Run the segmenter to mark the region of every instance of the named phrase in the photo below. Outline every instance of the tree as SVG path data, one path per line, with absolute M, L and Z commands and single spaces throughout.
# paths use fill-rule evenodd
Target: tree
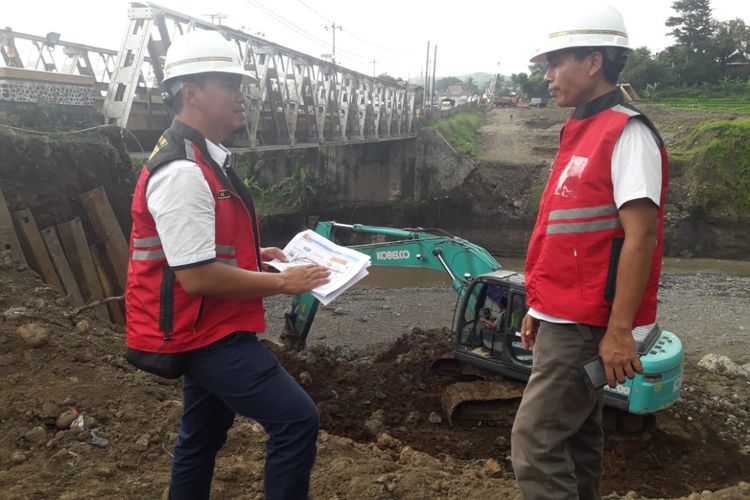
M 381 73 L 377 78 L 386 82 L 391 85 L 398 86 L 404 86 L 406 82 L 403 79 L 399 78 L 395 78 L 391 76 L 387 73 Z
M 670 66 L 662 59 L 655 57 L 647 47 L 641 47 L 632 51 L 628 58 L 628 61 L 621 75 L 621 81 L 630 83 L 639 94 L 649 88 L 655 88 L 659 84 L 664 84 L 673 80 L 672 73 Z
M 710 0 L 676 0 L 671 6 L 676 11 L 676 15 L 668 18 L 665 25 L 672 28 L 667 34 L 675 37 L 678 43 L 686 47 L 685 60 L 685 66 L 692 54 L 704 53 L 713 35 Z
M 452 76 L 447 77 L 437 78 L 435 84 L 435 88 L 437 92 L 445 92 L 449 86 L 454 85 L 462 85 L 463 82 L 459 78 Z
M 739 18 L 731 20 L 718 22 L 714 23 L 714 37 L 712 45 L 712 54 L 718 64 L 724 69 L 726 64 L 730 58 L 737 53 L 743 54 L 747 54 L 750 49 L 750 27 L 746 25 L 745 21 Z
M 541 70 L 545 65 L 535 65 L 530 67 L 532 71 L 531 75 L 524 72 L 511 75 L 511 80 L 521 92 L 522 95 L 527 98 L 536 97 L 542 97 L 546 95 L 548 84 L 544 78 L 544 74 Z
M 490 97 L 496 97 L 509 95 L 515 91 L 515 86 L 509 77 L 502 75 L 498 74 L 497 77 L 495 89 L 495 95 Z
M 478 94 L 479 92 L 478 86 L 477 86 L 475 81 L 473 77 L 468 77 L 463 83 L 464 90 L 469 96 Z

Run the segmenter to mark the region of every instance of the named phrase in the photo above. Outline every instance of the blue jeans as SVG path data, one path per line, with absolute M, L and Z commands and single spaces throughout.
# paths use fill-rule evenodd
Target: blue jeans
M 183 379 L 183 413 L 174 453 L 169 496 L 171 500 L 209 499 L 216 454 L 223 445 L 236 413 L 251 418 L 262 424 L 269 436 L 266 446 L 265 495 L 267 500 L 308 499 L 310 474 L 315 460 L 319 418 L 318 410 L 308 395 L 284 369 L 272 353 L 260 344 L 254 333 L 236 332 L 211 345 L 191 353 L 190 366 Z

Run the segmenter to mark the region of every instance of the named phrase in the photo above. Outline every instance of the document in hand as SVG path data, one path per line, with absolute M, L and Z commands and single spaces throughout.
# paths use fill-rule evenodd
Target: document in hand
M 313 296 L 323 304 L 327 305 L 347 289 L 369 274 L 367 268 L 372 264 L 369 256 L 355 250 L 338 245 L 311 230 L 306 230 L 296 235 L 284 248 L 283 251 L 289 262 L 282 262 L 277 259 L 265 263 L 281 271 L 289 267 L 310 264 L 318 264 L 327 268 L 331 271 L 329 282 L 312 290 Z

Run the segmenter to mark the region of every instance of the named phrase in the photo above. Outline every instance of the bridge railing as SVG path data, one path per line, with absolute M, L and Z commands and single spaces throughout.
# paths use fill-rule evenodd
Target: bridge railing
M 18 32 L 8 28 L 0 29 L 0 51 L 5 67 L 94 77 L 96 81 L 98 90 L 106 90 L 115 69 L 117 51 L 63 40 L 59 33 L 51 32 L 44 36 L 40 36 Z M 21 58 L 21 54 L 26 54 L 26 59 Z
M 103 98 L 102 112 L 106 122 L 137 130 L 161 129 L 168 123 L 169 116 L 159 96 L 164 57 L 173 37 L 187 31 L 197 29 L 216 30 L 233 43 L 253 78 L 244 90 L 248 103 L 245 145 L 251 148 L 297 146 L 390 140 L 415 137 L 419 124 L 430 111 L 422 109 L 418 102 L 422 97 L 419 89 L 372 77 L 226 26 L 218 26 L 151 3 L 132 3 L 128 12 L 129 22 L 119 51 L 61 40 L 59 33 L 37 36 L 0 28 L 0 54 L 6 66 L 34 70 L 90 76 L 96 79 L 97 97 Z M 19 54 L 29 54 L 24 61 Z
M 253 78 L 244 90 L 248 102 L 247 123 L 247 146 L 251 148 L 270 145 L 291 146 L 307 143 L 318 144 L 386 140 L 415 136 L 419 114 L 415 106 L 415 93 L 407 88 L 345 68 L 229 27 L 215 25 L 151 3 L 142 4 L 132 3 L 129 12 L 129 25 L 117 58 L 116 69 L 110 83 L 103 110 L 107 122 L 127 126 L 135 96 L 147 87 L 158 88 L 163 78 L 163 61 L 173 35 L 196 29 L 216 30 L 233 43 Z M 144 71 L 144 65 L 149 65 L 149 71 Z

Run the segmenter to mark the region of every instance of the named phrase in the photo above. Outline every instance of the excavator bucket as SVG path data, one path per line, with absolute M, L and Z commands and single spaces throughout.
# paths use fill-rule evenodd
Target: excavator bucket
M 523 396 L 524 384 L 517 382 L 512 382 L 497 380 L 487 380 L 485 381 L 463 382 L 455 383 L 446 387 L 441 398 L 441 405 L 444 413 L 450 425 L 453 425 L 454 421 L 497 421 L 512 420 L 515 409 L 515 402 Z

